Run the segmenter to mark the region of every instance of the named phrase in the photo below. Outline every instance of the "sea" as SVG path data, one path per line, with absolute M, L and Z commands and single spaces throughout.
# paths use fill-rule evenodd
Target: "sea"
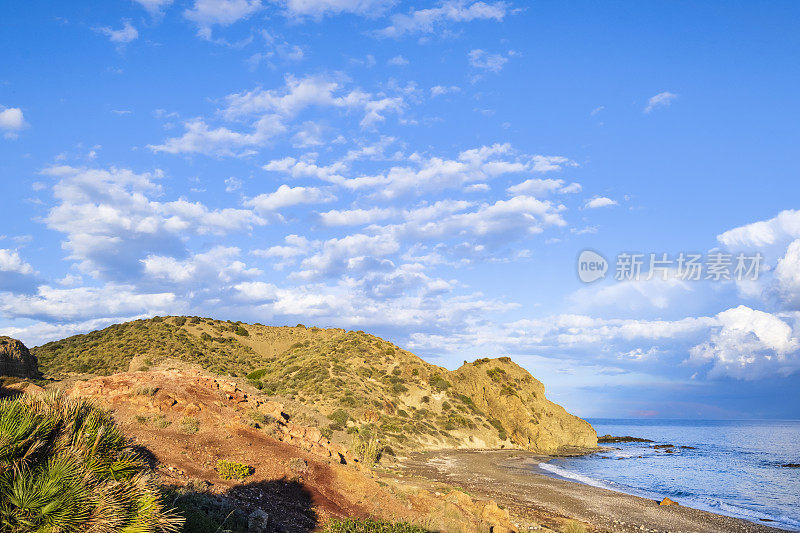
M 657 500 L 667 497 L 686 506 L 740 518 L 792 531 L 800 531 L 800 468 L 788 468 L 780 465 L 800 462 L 800 421 L 760 420 L 737 421 L 715 420 L 588 419 L 599 435 L 630 436 L 651 439 L 654 443 L 617 443 L 600 445 L 614 448 L 608 451 L 580 457 L 557 458 L 537 466 L 544 474 Z M 671 443 L 673 448 L 657 447 Z

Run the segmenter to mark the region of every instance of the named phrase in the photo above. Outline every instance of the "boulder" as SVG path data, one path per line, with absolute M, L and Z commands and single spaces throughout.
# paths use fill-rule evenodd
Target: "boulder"
M 668 506 L 673 505 L 678 506 L 676 505 L 680 505 L 667 497 L 665 497 L 659 504 L 659 505 L 664 506 Z
M 0 336 L 0 376 L 7 376 L 31 379 L 37 379 L 42 377 L 38 370 L 38 362 L 35 356 L 33 356 L 21 341 L 5 336 Z
M 248 533 L 264 533 L 268 531 L 269 519 L 269 515 L 264 511 L 260 509 L 257 509 L 248 515 L 248 525 L 247 529 Z

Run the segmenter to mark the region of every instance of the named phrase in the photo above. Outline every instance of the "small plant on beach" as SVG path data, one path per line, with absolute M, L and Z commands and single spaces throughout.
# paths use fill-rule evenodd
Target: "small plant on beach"
M 222 459 L 217 461 L 216 469 L 220 477 L 227 480 L 242 480 L 253 474 L 253 469 L 251 466 L 241 463 Z
M 561 529 L 561 533 L 586 533 L 586 529 L 584 525 L 579 522 L 574 520 L 570 520 L 564 524 Z
M 147 464 L 129 445 L 109 414 L 84 401 L 74 400 L 60 394 L 41 394 L 0 401 L 0 532 L 26 533 L 103 531 L 167 533 L 182 531 L 184 520 L 163 505 L 159 488 Z
M 427 533 L 427 530 L 415 525 L 402 522 L 395 523 L 382 520 L 349 518 L 347 519 L 335 520 L 331 522 L 325 530 L 325 533 Z
M 235 330 L 235 334 L 241 336 L 249 336 L 249 332 L 246 328 L 242 327 L 244 326 L 238 325 Z

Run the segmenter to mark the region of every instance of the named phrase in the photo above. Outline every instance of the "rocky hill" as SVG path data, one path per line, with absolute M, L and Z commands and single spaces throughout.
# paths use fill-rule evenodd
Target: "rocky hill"
M 40 377 L 36 357 L 32 355 L 21 341 L 5 336 L 0 336 L 0 376 L 5 376 L 21 378 L 36 379 Z
M 196 317 L 160 317 L 117 325 L 84 335 L 75 336 L 33 349 L 43 371 L 53 377 L 64 377 L 72 373 L 109 374 L 130 370 L 145 370 L 168 359 L 195 364 L 215 374 L 231 376 L 279 402 L 292 406 L 303 421 L 319 428 L 328 440 L 347 444 L 353 440 L 376 437 L 388 445 L 387 453 L 426 449 L 518 447 L 553 454 L 567 447 L 596 447 L 596 434 L 589 424 L 546 399 L 543 385 L 508 358 L 478 360 L 451 371 L 431 364 L 383 339 L 361 332 L 304 327 L 275 327 L 218 321 Z

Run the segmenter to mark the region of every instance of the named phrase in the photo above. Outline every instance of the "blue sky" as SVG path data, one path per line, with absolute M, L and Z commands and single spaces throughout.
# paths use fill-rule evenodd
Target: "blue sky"
M 580 415 L 730 418 L 800 418 L 800 264 L 798 50 L 797 3 L 531 2 L 449 0 L 416 4 L 379 0 L 131 0 L 107 2 L 31 2 L 4 5 L 0 25 L 0 182 L 4 213 L 0 234 L 0 331 L 33 345 L 146 315 L 185 314 L 279 325 L 299 323 L 369 330 L 450 369 L 476 357 L 510 355 L 546 384 L 549 396 Z M 671 270 L 667 280 L 616 281 L 613 273 L 619 253 L 715 253 L 764 255 L 757 280 L 682 280 Z M 606 278 L 586 285 L 577 277 L 576 258 L 583 249 L 596 250 L 611 263 Z

